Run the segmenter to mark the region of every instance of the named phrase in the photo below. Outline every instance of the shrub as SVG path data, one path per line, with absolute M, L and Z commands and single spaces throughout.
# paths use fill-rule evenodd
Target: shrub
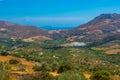
M 3 70 L 4 66 L 4 63 L 2 62 L 0 62 L 0 70 Z
M 16 70 L 21 71 L 25 71 L 26 70 L 25 67 L 20 67 Z
M 11 66 L 7 64 L 6 63 L 5 68 L 6 70 L 10 70 L 11 68 Z
M 15 59 L 13 59 L 9 60 L 9 63 L 12 64 L 18 64 L 19 62 L 19 61 Z
M 114 80 L 109 76 L 111 76 L 110 72 L 103 70 L 99 71 L 97 71 L 93 73 L 90 79 L 93 80 Z
M 50 73 L 47 72 L 36 72 L 34 76 L 33 76 L 31 80 L 57 80 L 55 79 L 54 78 L 54 77 L 48 74 Z M 27 78 L 27 80 L 28 80 L 28 79 Z
M 51 66 L 44 64 L 41 66 L 39 66 L 35 65 L 32 69 L 35 71 L 39 71 L 48 72 L 52 71 L 52 70 Z
M 61 73 L 67 71 L 75 69 L 74 68 L 74 66 L 72 64 L 68 63 L 66 64 L 65 64 L 59 67 L 61 68 L 58 69 L 58 73 Z
M 1 51 L 1 53 L 0 53 L 2 56 L 6 56 L 10 54 L 9 53 L 5 51 Z
M 47 64 L 43 64 L 41 67 L 41 70 L 44 72 L 48 72 L 52 71 L 52 69 L 51 65 L 50 65 L 46 63 Z
M 4 70 L 4 63 L 0 62 L 0 80 L 11 80 L 11 77 L 8 72 L 7 74 Z
M 46 72 L 42 72 L 41 75 L 41 80 L 55 80 L 53 76 L 49 75 L 50 74 Z M 39 78 L 39 80 L 40 80 L 40 79 Z
M 32 68 L 34 71 L 41 71 L 41 67 L 36 65 Z
M 59 76 L 58 77 L 56 80 L 86 80 L 86 77 L 85 79 L 84 75 L 77 71 L 68 71 L 63 73 Z

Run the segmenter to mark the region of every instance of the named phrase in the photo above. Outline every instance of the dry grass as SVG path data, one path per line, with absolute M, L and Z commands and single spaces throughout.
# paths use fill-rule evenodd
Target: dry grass
M 60 74 L 57 73 L 57 71 L 53 72 L 49 72 L 49 74 L 55 77 L 55 76 L 59 76 Z
M 45 36 L 33 36 L 35 37 L 31 37 L 29 38 L 23 39 L 23 41 L 28 42 L 33 42 L 37 40 L 51 40 L 53 39 Z
M 11 66 L 10 73 L 12 77 L 13 75 L 12 79 L 13 77 L 13 80 L 20 80 L 15 77 L 18 75 L 30 74 L 34 73 L 33 69 L 32 69 L 34 65 L 35 67 L 35 64 L 33 62 L 29 61 L 25 60 L 27 59 L 21 58 L 20 58 L 12 56 L 0 56 L 0 62 L 5 62 Z M 20 61 L 20 63 L 15 65 L 13 65 L 9 64 L 9 60 L 11 59 L 16 59 Z M 17 69 L 21 67 L 19 66 L 24 66 L 25 67 L 25 71 L 18 71 Z
M 12 59 L 16 59 L 20 61 L 20 65 L 24 65 L 26 68 L 26 72 L 29 72 L 29 74 L 32 70 L 32 68 L 35 64 L 33 62 L 25 60 L 27 59 L 21 58 L 20 58 L 12 56 L 0 56 L 0 60 L 1 62 L 5 62 L 9 63 L 9 60 Z M 19 67 L 19 63 L 18 65 L 15 65 Z M 13 67 L 15 67 L 14 64 Z
M 90 80 L 90 76 L 91 76 L 89 73 L 85 72 L 83 74 L 87 80 Z
M 108 50 L 104 53 L 109 54 L 116 54 L 120 53 L 120 49 L 110 49 L 112 50 Z
M 77 37 L 78 36 L 74 36 L 67 38 L 67 41 L 74 41 Z

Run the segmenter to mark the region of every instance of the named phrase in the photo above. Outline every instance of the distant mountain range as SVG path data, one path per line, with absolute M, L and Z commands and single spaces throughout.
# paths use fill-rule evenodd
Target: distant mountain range
M 28 38 L 34 36 L 40 35 L 45 36 L 43 35 L 48 35 L 48 31 L 43 29 L 38 28 L 34 26 L 25 26 L 17 24 L 4 21 L 0 21 L 0 38 L 15 38 L 19 39 Z
M 75 28 L 68 30 L 52 30 L 55 28 L 50 26 L 44 26 L 47 28 L 52 28 L 51 30 L 53 31 L 50 31 L 43 29 L 38 28 L 34 26 L 25 26 L 21 25 L 8 22 L 4 21 L 0 21 L 0 38 L 8 38 L 25 39 L 29 38 L 33 37 L 31 38 L 36 38 L 37 35 L 37 38 L 43 38 L 44 35 L 44 39 L 50 39 L 48 40 L 55 39 L 62 39 L 66 40 L 66 42 L 80 41 L 81 42 L 89 42 L 87 43 L 91 42 L 100 41 L 110 39 L 108 40 L 116 39 L 120 39 L 120 14 L 100 14 L 102 15 L 98 16 L 92 20 L 85 24 L 79 26 Z
M 69 30 L 73 28 L 74 27 L 61 27 L 63 26 L 59 27 L 49 26 L 42 26 L 44 27 L 40 27 L 48 30 Z

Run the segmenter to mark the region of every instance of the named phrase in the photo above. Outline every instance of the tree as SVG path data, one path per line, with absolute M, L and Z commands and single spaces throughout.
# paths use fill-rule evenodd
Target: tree
M 6 65 L 2 62 L 0 62 L 0 80 L 11 80 L 11 77 L 8 72 L 7 74 L 4 69 L 4 65 Z
M 3 69 L 4 65 L 4 63 L 0 62 L 0 76 L 1 80 L 3 80 L 5 76 L 5 74 Z
M 18 64 L 19 62 L 19 61 L 15 59 L 13 59 L 9 60 L 9 63 L 12 64 Z
M 6 51 L 1 51 L 1 53 L 0 53 L 2 56 L 6 56 L 10 54 Z
M 58 73 L 61 73 L 67 71 L 75 69 L 74 68 L 73 64 L 69 63 L 65 63 L 64 65 L 60 66 L 59 70 L 58 68 Z
M 32 68 L 34 71 L 41 71 L 41 67 L 36 65 Z
M 80 72 L 78 71 L 66 71 L 68 72 L 64 72 L 59 76 L 58 76 L 56 80 L 86 80 L 85 76 Z
M 103 70 L 99 71 L 97 71 L 93 73 L 90 79 L 93 80 L 114 80 L 109 76 L 111 76 L 110 72 Z

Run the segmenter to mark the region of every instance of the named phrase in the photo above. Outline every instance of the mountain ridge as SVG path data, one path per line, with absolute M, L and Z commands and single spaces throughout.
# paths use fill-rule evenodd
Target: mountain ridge
M 113 34 L 116 35 L 120 33 L 119 31 L 120 29 L 120 25 L 119 27 L 120 23 L 120 14 L 101 14 L 101 15 L 96 17 L 92 20 L 85 24 L 79 26 L 73 29 L 68 31 L 68 33 L 69 37 L 78 36 L 82 37 L 82 39 L 78 39 L 78 38 L 75 40 L 82 41 L 86 40 L 88 41 L 92 40 L 94 41 L 98 40 L 103 39 L 108 36 L 113 35 Z
M 50 31 L 43 29 L 38 28 L 34 26 L 25 26 L 21 25 L 8 22 L 4 21 L 0 21 L 0 38 L 5 38 L 14 37 L 18 39 L 24 39 L 33 37 L 38 36 L 44 36 L 49 37 L 55 39 L 63 39 L 67 42 L 77 41 L 82 42 L 89 42 L 87 43 L 91 42 L 107 39 L 108 37 L 112 38 L 116 36 L 118 38 L 120 38 L 120 36 L 117 34 L 120 34 L 120 14 L 114 13 L 112 14 L 102 14 L 96 17 L 90 21 L 84 24 L 72 29 L 68 30 L 54 30 Z
M 38 28 L 34 26 L 26 26 L 22 25 L 9 22 L 4 21 L 0 21 L 0 38 L 12 38 L 12 37 L 17 39 L 28 38 L 32 36 L 45 35 L 49 34 L 48 33 L 48 31 L 47 30 Z

